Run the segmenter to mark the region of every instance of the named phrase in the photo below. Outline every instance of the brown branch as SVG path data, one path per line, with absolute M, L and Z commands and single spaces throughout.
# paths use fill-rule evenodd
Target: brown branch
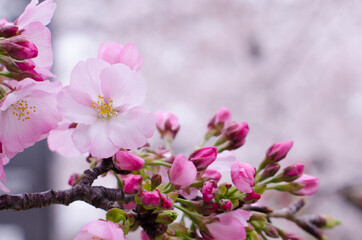
M 268 214 L 269 219 L 270 218 L 284 218 L 289 220 L 295 223 L 301 228 L 315 237 L 320 240 L 325 238 L 324 237 L 323 233 L 311 220 L 310 222 L 308 218 L 298 217 L 294 215 L 305 205 L 305 200 L 306 199 L 302 198 L 295 202 L 294 202 L 289 206 L 285 208 L 278 210 L 276 210 Z
M 127 203 L 133 200 L 135 196 L 124 194 L 123 189 L 111 189 L 99 186 L 93 186 L 95 187 L 78 185 L 70 189 L 62 191 L 49 190 L 44 192 L 36 193 L 25 193 L 13 195 L 9 194 L 4 194 L 0 196 L 0 210 L 10 209 L 17 210 L 25 210 L 33 208 L 42 208 L 54 204 L 61 204 L 66 206 L 75 201 L 84 201 L 92 205 L 97 208 L 108 210 L 115 207 L 122 208 L 118 201 L 121 201 Z

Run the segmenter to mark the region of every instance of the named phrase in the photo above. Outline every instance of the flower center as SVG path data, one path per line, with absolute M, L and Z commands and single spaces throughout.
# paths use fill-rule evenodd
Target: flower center
M 103 96 L 99 95 L 98 94 L 98 98 L 97 102 L 92 102 L 91 107 L 98 113 L 99 117 L 107 119 L 111 118 L 113 116 L 118 116 L 118 111 L 117 111 L 112 108 L 113 106 L 113 100 L 109 97 L 105 100 Z
M 30 112 L 36 112 L 36 106 L 29 106 L 28 102 L 25 100 L 20 100 L 10 106 L 13 110 L 13 115 L 15 115 L 19 121 L 23 121 L 23 122 L 30 119 Z
M 105 240 L 107 239 L 100 238 L 96 236 L 92 237 L 92 239 L 97 240 Z

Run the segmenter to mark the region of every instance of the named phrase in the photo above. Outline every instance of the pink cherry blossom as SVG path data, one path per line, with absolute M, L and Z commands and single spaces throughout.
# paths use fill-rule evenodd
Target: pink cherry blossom
M 27 38 L 33 43 L 34 43 L 38 50 L 38 56 L 32 59 L 35 66 L 34 70 L 38 73 L 45 79 L 49 77 L 54 77 L 55 75 L 50 72 L 51 67 L 53 62 L 53 54 L 51 46 L 51 34 L 49 30 L 45 25 L 49 23 L 53 15 L 56 5 L 52 0 L 47 0 L 42 2 L 38 4 L 39 0 L 32 0 L 28 5 L 24 11 L 20 16 L 15 22 L 15 26 L 16 24 L 22 32 L 21 31 L 21 36 Z
M 144 165 L 145 162 L 144 159 L 132 153 L 124 151 L 121 151 L 117 152 L 113 161 L 114 163 L 114 165 L 117 169 L 122 170 L 137 171 L 141 169 Z
M 182 189 L 186 188 L 194 182 L 196 178 L 197 173 L 197 169 L 191 161 L 189 161 L 187 157 L 181 154 L 177 155 L 171 167 L 170 172 L 170 180 L 173 185 Z
M 239 191 L 247 193 L 251 193 L 252 192 L 252 188 L 251 187 L 255 185 L 255 178 L 256 169 L 249 164 L 247 163 L 240 163 L 237 161 L 235 161 L 232 166 L 231 169 L 231 175 L 232 181 Z
M 303 186 L 302 188 L 298 190 L 293 192 L 294 194 L 299 195 L 312 195 L 318 191 L 319 187 L 319 179 L 313 176 L 306 174 L 301 174 L 303 175 L 293 182 L 294 183 Z
M 84 226 L 74 239 L 75 240 L 91 240 L 95 239 L 114 240 L 125 240 L 124 232 L 123 231 L 119 224 L 116 224 L 110 221 L 97 220 L 89 223 Z
M 99 158 L 105 158 L 114 155 L 120 148 L 133 149 L 140 147 L 146 144 L 148 138 L 152 137 L 155 127 L 155 120 L 153 114 L 139 106 L 145 99 L 146 85 L 144 79 L 136 72 L 132 71 L 123 64 L 116 64 L 112 65 L 100 59 L 88 59 L 77 64 L 73 70 L 71 76 L 70 85 L 62 89 L 58 96 L 60 110 L 63 114 L 65 121 L 72 122 L 77 124 L 71 137 L 76 148 L 83 153 L 89 152 L 93 156 Z
M 247 226 L 247 221 L 250 219 L 251 213 L 240 209 L 216 215 L 219 220 L 206 225 L 208 229 L 212 236 L 212 238 L 208 237 L 209 236 L 204 235 L 207 240 L 211 239 L 216 240 L 246 240 L 246 232 L 244 227 Z
M 0 133 L 0 139 L 6 152 L 8 152 L 8 156 L 21 151 L 46 137 L 50 130 L 56 127 L 61 118 L 61 116 L 56 106 L 57 106 L 56 94 L 60 91 L 61 85 L 59 82 L 48 82 L 50 81 L 36 82 L 31 79 L 25 79 L 22 81 L 10 81 L 9 84 L 13 89 L 0 101 L 0 126 L 2 126 L 2 130 Z
M 160 110 L 155 113 L 156 121 L 156 126 L 161 135 L 162 138 L 165 139 L 167 138 L 174 139 L 180 128 L 180 127 L 177 116 L 176 115 L 172 113 Z
M 99 49 L 98 56 L 98 58 L 102 59 L 106 61 L 111 64 L 121 63 L 126 65 L 131 68 L 131 70 L 135 71 L 139 70 L 142 65 L 143 61 L 143 58 L 139 55 L 138 50 L 135 44 L 129 43 L 124 46 L 116 42 L 112 41 L 107 41 L 103 43 L 102 43 Z

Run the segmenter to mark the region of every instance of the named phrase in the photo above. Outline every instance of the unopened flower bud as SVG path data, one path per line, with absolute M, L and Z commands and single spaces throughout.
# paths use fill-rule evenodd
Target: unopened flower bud
M 202 175 L 202 179 L 203 178 L 206 180 L 213 180 L 217 182 L 219 182 L 219 180 L 220 180 L 222 176 L 221 173 L 216 170 L 207 168 L 208 169 L 205 169 Z
M 216 141 L 215 146 L 220 146 L 224 144 L 226 146 L 222 146 L 223 150 L 232 150 L 236 149 L 240 147 L 245 143 L 245 139 L 249 131 L 249 127 L 247 123 L 243 122 L 231 122 L 224 131 L 218 140 Z
M 126 178 L 123 179 L 124 191 L 127 194 L 131 194 L 136 193 L 141 189 L 142 181 L 142 176 L 138 175 L 128 174 Z
M 283 172 L 281 178 L 282 181 L 289 182 L 293 181 L 300 177 L 302 174 L 304 169 L 304 165 L 302 164 L 294 164 L 290 166 L 289 166 L 283 170 Z
M 190 161 L 189 161 L 187 157 L 181 154 L 178 154 L 172 164 L 171 168 L 169 173 L 170 181 L 175 187 L 183 189 L 186 188 L 194 182 L 196 178 L 197 172 L 195 165 Z
M 12 24 L 4 24 L 0 26 L 0 37 L 5 38 L 9 38 L 14 36 L 17 35 L 19 28 L 16 26 Z
M 279 234 L 277 230 L 274 226 L 269 223 L 265 223 L 263 230 L 266 235 L 272 238 L 279 238 Z
M 224 211 L 228 211 L 232 210 L 233 206 L 231 201 L 228 199 L 222 199 L 219 204 L 222 210 Z
M 233 183 L 239 191 L 246 193 L 250 193 L 252 192 L 252 188 L 255 184 L 255 179 L 254 179 L 256 171 L 254 167 L 247 163 L 240 163 L 236 161 L 232 164 L 231 169 L 231 178 Z
M 172 210 L 165 210 L 161 212 L 157 215 L 155 222 L 162 224 L 168 225 L 172 223 L 176 219 L 178 215 L 176 211 Z
M 277 163 L 271 163 L 273 164 L 268 164 L 264 169 L 262 173 L 257 177 L 258 182 L 260 182 L 275 175 L 279 170 L 280 169 L 280 165 Z
M 260 194 L 255 192 L 254 189 L 253 189 L 251 193 L 247 194 L 246 196 L 243 200 L 244 202 L 249 204 L 254 203 L 256 203 L 261 197 L 261 195 Z
M 270 187 L 271 188 L 276 190 L 289 192 L 293 194 L 302 196 L 305 195 L 312 195 L 318 191 L 319 185 L 319 179 L 313 176 L 312 176 L 305 174 L 301 174 L 303 175 L 293 182 L 291 182 L 287 184 L 281 184 Z
M 202 170 L 209 166 L 210 164 L 214 162 L 217 156 L 217 148 L 215 147 L 203 147 L 195 151 L 189 156 L 189 160 L 192 161 L 198 170 Z
M 325 224 L 319 227 L 326 228 L 332 228 L 336 226 L 341 224 L 341 221 L 337 219 L 326 214 L 324 214 L 319 217 L 322 218 L 325 222 Z M 315 224 L 314 221 L 313 223 Z
M 13 38 L 7 39 L 0 42 L 0 49 L 6 52 L 8 55 L 17 60 L 21 60 L 30 59 L 38 56 L 38 50 L 36 46 L 32 42 L 25 38 L 21 37 L 15 37 Z
M 166 140 L 173 140 L 178 132 L 180 128 L 180 127 L 177 116 L 172 113 L 160 110 L 155 113 L 156 121 L 156 126 L 161 135 L 162 138 Z
M 285 240 L 302 240 L 304 239 L 299 236 L 293 233 L 283 233 L 285 234 L 281 235 L 282 239 Z
M 142 189 L 138 196 L 136 194 L 136 201 L 138 205 L 142 205 L 145 209 L 153 209 L 159 206 L 161 200 L 159 192 L 155 191 L 150 192 Z
M 162 182 L 162 178 L 160 174 L 156 174 L 152 176 L 151 179 L 151 189 L 153 190 L 157 188 Z
M 201 191 L 203 195 L 203 200 L 206 202 L 210 202 L 214 197 L 215 192 L 218 190 L 217 185 L 217 183 L 213 181 L 209 181 L 205 182 L 201 190 Z
M 312 195 L 318 191 L 319 185 L 319 179 L 313 176 L 305 174 L 302 174 L 298 179 L 291 183 L 292 184 L 297 184 L 302 186 L 302 188 L 296 191 L 292 191 L 293 194 L 298 195 Z
M 157 188 L 156 191 L 157 191 L 159 195 L 161 200 L 160 207 L 162 209 L 171 209 L 173 206 L 173 202 L 171 198 L 171 197 L 166 194 L 161 193 Z
M 211 137 L 212 136 L 219 136 L 226 125 L 230 122 L 231 118 L 231 114 L 229 110 L 227 108 L 223 107 L 210 119 L 210 120 L 208 124 L 208 131 L 206 135 L 206 137 L 207 139 Z
M 293 145 L 293 141 L 289 141 L 287 142 L 282 142 L 273 144 L 267 151 L 266 154 L 266 159 L 273 162 L 277 162 L 285 158 L 288 153 L 292 147 Z
M 68 183 L 68 184 L 73 187 L 80 181 L 81 177 L 81 175 L 77 173 L 72 174 L 69 178 Z
M 136 155 L 129 152 L 124 151 L 121 151 L 117 152 L 114 159 L 113 160 L 114 165 L 117 169 L 121 170 L 136 171 L 141 169 L 144 165 L 144 159 Z

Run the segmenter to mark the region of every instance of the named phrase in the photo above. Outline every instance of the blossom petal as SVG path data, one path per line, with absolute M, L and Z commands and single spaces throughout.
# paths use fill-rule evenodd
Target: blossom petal
M 79 124 L 75 129 L 72 136 L 73 143 L 78 150 L 83 153 L 88 152 L 93 156 L 99 158 L 104 158 L 109 157 L 115 154 L 119 149 L 119 147 L 115 146 L 109 138 L 107 133 L 108 129 L 109 121 L 103 119 L 99 119 L 91 125 Z
M 52 77 L 56 76 L 50 72 L 51 67 L 53 63 L 53 53 L 51 45 L 51 33 L 48 28 L 39 22 L 34 22 L 25 26 L 24 29 L 25 30 L 21 35 L 27 38 L 33 42 L 36 46 L 38 50 L 38 56 L 32 59 L 31 59 L 36 66 L 34 70 L 40 74 L 45 78 Z
M 81 153 L 74 145 L 71 137 L 75 129 L 76 128 L 68 128 L 70 124 L 65 124 L 66 128 L 62 129 L 62 128 L 55 129 L 50 132 L 48 137 L 47 140 L 49 148 L 51 151 L 55 151 L 63 156 L 68 157 L 76 157 L 80 155 Z
M 113 105 L 116 107 L 126 105 L 130 107 L 138 106 L 143 103 L 146 93 L 146 84 L 144 80 L 140 74 L 136 72 L 130 70 L 130 68 L 123 64 L 115 64 L 110 67 L 105 69 L 101 73 L 101 86 L 104 97 L 108 98 L 109 96 L 113 101 Z
M 39 0 L 32 0 L 27 6 L 24 11 L 16 21 L 16 24 L 21 28 L 22 28 L 26 25 L 32 22 L 39 22 L 43 24 L 43 25 L 47 25 L 50 21 L 53 16 L 56 7 L 56 3 L 55 3 L 51 0 L 44 1 L 39 4 L 38 5 Z
M 103 43 L 102 43 L 99 49 L 98 54 L 98 58 L 102 59 L 106 61 L 111 64 L 114 64 L 119 63 L 118 58 L 119 60 L 119 57 L 122 52 L 123 46 L 120 44 L 114 41 L 107 41 Z
M 142 146 L 147 143 L 147 138 L 150 138 L 152 136 L 155 129 L 155 119 L 153 114 L 144 109 L 140 107 L 135 107 L 126 112 L 113 117 L 109 120 L 110 124 L 109 130 L 108 134 L 113 143 L 118 146 L 123 148 L 134 149 Z
M 58 108 L 63 113 L 63 117 L 67 119 L 70 122 L 82 123 L 86 123 L 90 124 L 97 120 L 98 115 L 91 107 L 91 103 L 92 101 L 90 96 L 86 93 L 72 88 L 68 86 L 62 89 L 57 96 L 57 98 L 59 103 Z
M 111 65 L 104 60 L 93 58 L 84 61 L 79 62 L 72 71 L 71 74 L 70 84 L 72 88 L 77 90 L 81 92 L 86 92 L 92 97 L 93 101 L 97 101 L 99 93 L 101 95 L 101 88 L 100 73 L 107 67 Z

